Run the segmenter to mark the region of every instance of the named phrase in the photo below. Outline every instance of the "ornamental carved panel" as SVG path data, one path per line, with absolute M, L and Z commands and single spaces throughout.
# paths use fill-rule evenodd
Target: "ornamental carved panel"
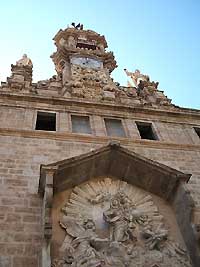
M 166 267 L 170 266 L 177 267 L 191 267 L 190 261 L 185 249 L 184 243 L 177 239 L 166 219 L 160 212 L 154 197 L 141 189 L 122 181 L 109 178 L 96 179 L 75 187 L 75 188 L 65 196 L 61 197 L 63 205 L 59 213 L 60 218 L 54 221 L 55 227 L 59 227 L 63 235 L 62 242 L 56 242 L 54 237 L 53 242 L 52 249 L 59 245 L 57 249 L 58 253 L 53 256 L 51 267 L 129 267 Z

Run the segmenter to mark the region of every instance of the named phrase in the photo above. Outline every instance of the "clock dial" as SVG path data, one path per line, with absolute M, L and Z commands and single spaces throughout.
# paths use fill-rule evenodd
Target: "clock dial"
M 71 60 L 72 65 L 73 64 L 80 65 L 82 67 L 86 67 L 91 68 L 98 69 L 102 68 L 103 65 L 101 61 L 96 59 L 84 57 L 75 57 L 71 58 Z

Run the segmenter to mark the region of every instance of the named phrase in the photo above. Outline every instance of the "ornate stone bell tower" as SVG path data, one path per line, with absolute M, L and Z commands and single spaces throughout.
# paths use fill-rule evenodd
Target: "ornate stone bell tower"
M 93 97 L 101 99 L 103 91 L 112 92 L 116 86 L 109 75 L 117 66 L 112 52 L 106 52 L 107 44 L 105 37 L 91 30 L 83 30 L 83 26 L 81 27 L 69 27 L 64 30 L 60 30 L 53 39 L 58 50 L 51 56 L 55 65 L 55 68 L 59 76 L 62 77 L 63 86 L 61 94 L 63 96 L 73 96 L 94 98 Z M 111 98 L 112 94 L 110 94 Z

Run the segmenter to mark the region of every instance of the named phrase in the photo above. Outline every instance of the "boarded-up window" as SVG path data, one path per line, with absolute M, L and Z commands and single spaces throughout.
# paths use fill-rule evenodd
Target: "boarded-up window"
M 108 118 L 104 119 L 105 120 L 105 124 L 107 133 L 108 136 L 125 137 L 126 137 L 124 129 L 122 125 L 122 121 L 118 119 L 106 119 Z
M 150 123 L 140 122 L 136 122 L 137 127 L 141 137 L 141 139 L 157 140 L 158 140 L 158 138 L 154 131 L 152 127 L 152 124 Z
M 77 133 L 81 133 L 90 134 L 92 133 L 90 125 L 90 121 L 88 116 L 81 116 L 73 115 L 71 116 L 72 124 L 72 132 Z
M 51 131 L 56 131 L 56 113 L 40 112 L 39 110 L 37 113 L 36 128 L 34 129 L 38 130 Z

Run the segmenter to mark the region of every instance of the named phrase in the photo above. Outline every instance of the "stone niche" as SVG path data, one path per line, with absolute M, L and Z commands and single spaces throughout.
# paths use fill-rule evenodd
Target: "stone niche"
M 51 250 L 52 266 L 122 266 L 132 266 L 136 267 L 145 266 L 191 266 L 183 240 L 179 230 L 173 210 L 164 200 L 139 188 L 121 180 L 107 177 L 96 179 L 92 179 L 75 187 L 56 194 L 54 200 L 52 211 L 52 222 L 53 226 Z
M 44 241 L 42 267 L 65 267 L 102 267 L 117 266 L 122 267 L 131 266 L 142 267 L 193 266 L 198 267 L 199 257 L 196 241 L 191 222 L 191 201 L 185 188 L 185 183 L 189 180 L 190 176 L 159 163 L 152 161 L 122 147 L 116 143 L 112 143 L 106 146 L 85 154 L 48 165 L 41 166 L 41 172 L 39 192 L 43 198 L 44 209 L 43 213 Z

